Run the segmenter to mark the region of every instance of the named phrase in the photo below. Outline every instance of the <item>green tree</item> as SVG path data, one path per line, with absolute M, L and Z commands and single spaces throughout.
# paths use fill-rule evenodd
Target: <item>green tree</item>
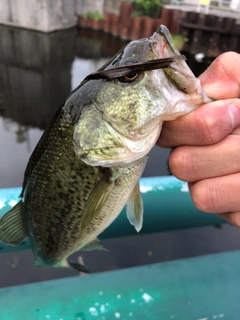
M 133 4 L 134 12 L 133 10 L 133 15 L 136 16 L 147 16 L 153 18 L 159 18 L 160 16 L 160 15 L 162 4 L 160 0 L 130 0 Z

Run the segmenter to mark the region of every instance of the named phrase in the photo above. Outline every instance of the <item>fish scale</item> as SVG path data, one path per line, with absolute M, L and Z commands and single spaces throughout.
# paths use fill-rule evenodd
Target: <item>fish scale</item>
M 36 230 L 31 240 L 32 246 L 40 246 L 45 254 L 51 256 L 52 259 L 59 256 L 59 251 L 64 252 L 63 248 L 68 251 L 72 247 L 71 242 L 76 240 L 79 235 L 76 231 L 79 227 L 81 219 L 81 214 L 86 200 L 97 182 L 102 176 L 103 168 L 93 167 L 89 167 L 78 159 L 76 159 L 71 139 L 73 127 L 67 126 L 63 131 L 61 126 L 59 131 L 58 118 L 55 124 L 49 133 L 50 138 L 46 137 L 48 141 L 47 146 L 32 175 L 34 178 L 32 186 L 30 179 L 27 191 L 24 195 L 24 200 L 27 219 L 30 222 L 29 229 Z M 51 241 L 47 241 L 52 233 L 52 224 L 55 224 L 58 231 L 51 237 Z M 67 226 L 66 231 L 62 234 L 62 227 L 58 225 L 62 220 Z M 68 153 L 64 152 L 66 138 L 70 140 Z M 76 177 L 75 182 L 75 193 L 69 191 L 72 187 L 72 177 Z M 56 176 L 51 174 L 55 167 L 59 174 L 56 180 Z M 64 171 L 59 170 L 59 163 L 62 163 Z M 61 174 L 68 179 L 60 179 Z M 59 158 L 55 156 L 59 154 L 63 155 Z M 37 202 L 33 201 L 37 194 Z M 46 188 L 51 182 L 51 188 Z M 34 176 L 38 176 L 38 180 L 36 181 Z M 65 214 L 61 215 L 63 211 L 65 207 Z M 38 243 L 34 244 L 37 237 Z M 57 204 L 54 208 L 52 203 Z M 54 138 L 59 134 L 58 139 Z

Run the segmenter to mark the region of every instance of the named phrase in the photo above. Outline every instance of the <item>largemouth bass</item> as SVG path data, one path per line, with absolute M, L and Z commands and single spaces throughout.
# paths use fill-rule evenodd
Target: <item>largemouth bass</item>
M 72 267 L 80 271 L 87 272 L 85 266 L 67 260 L 70 254 L 78 250 L 101 249 L 102 245 L 97 237 L 119 214 L 127 202 L 127 218 L 137 231 L 141 230 L 143 219 L 143 206 L 138 183 L 148 158 L 150 152 L 159 136 L 163 122 L 174 119 L 191 111 L 209 100 L 199 83 L 174 45 L 167 27 L 162 26 L 149 38 L 130 42 L 97 72 L 88 76 L 71 94 L 64 104 L 57 112 L 46 129 L 32 154 L 26 168 L 20 202 L 0 220 L 0 241 L 16 246 L 28 236 L 35 256 L 35 264 L 57 267 Z

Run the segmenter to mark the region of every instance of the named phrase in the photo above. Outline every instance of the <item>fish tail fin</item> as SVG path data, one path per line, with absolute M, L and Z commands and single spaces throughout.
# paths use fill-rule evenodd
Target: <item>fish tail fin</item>
M 24 220 L 22 206 L 22 201 L 20 201 L 9 211 L 0 219 L 0 241 L 11 245 L 17 245 L 23 241 L 27 236 L 27 231 L 26 224 Z
M 69 267 L 70 267 L 80 272 L 86 273 L 90 273 L 88 269 L 86 268 L 84 267 L 86 266 L 79 264 L 81 263 L 74 262 L 66 261 Z

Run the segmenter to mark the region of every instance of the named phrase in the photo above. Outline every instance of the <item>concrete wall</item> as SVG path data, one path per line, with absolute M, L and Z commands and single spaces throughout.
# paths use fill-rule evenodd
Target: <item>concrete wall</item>
M 115 14 L 119 14 L 121 2 L 123 1 L 120 0 L 105 0 L 104 3 L 104 12 L 114 13 Z
M 102 14 L 107 11 L 113 13 L 118 14 L 121 2 L 121 0 L 0 0 L 0 24 L 2 24 L 40 31 L 47 32 L 68 28 L 76 25 L 77 21 L 77 15 L 88 12 L 98 12 Z
M 4 24 L 14 26 L 30 29 L 46 32 L 50 32 L 55 30 L 67 28 L 76 25 L 76 20 L 77 18 L 75 12 L 76 5 L 75 0 L 0 0 L 0 24 Z
M 75 1 L 76 8 L 75 6 L 76 14 L 78 14 L 78 15 L 89 12 L 98 12 L 102 14 L 104 13 L 104 0 L 75 0 L 76 2 Z

